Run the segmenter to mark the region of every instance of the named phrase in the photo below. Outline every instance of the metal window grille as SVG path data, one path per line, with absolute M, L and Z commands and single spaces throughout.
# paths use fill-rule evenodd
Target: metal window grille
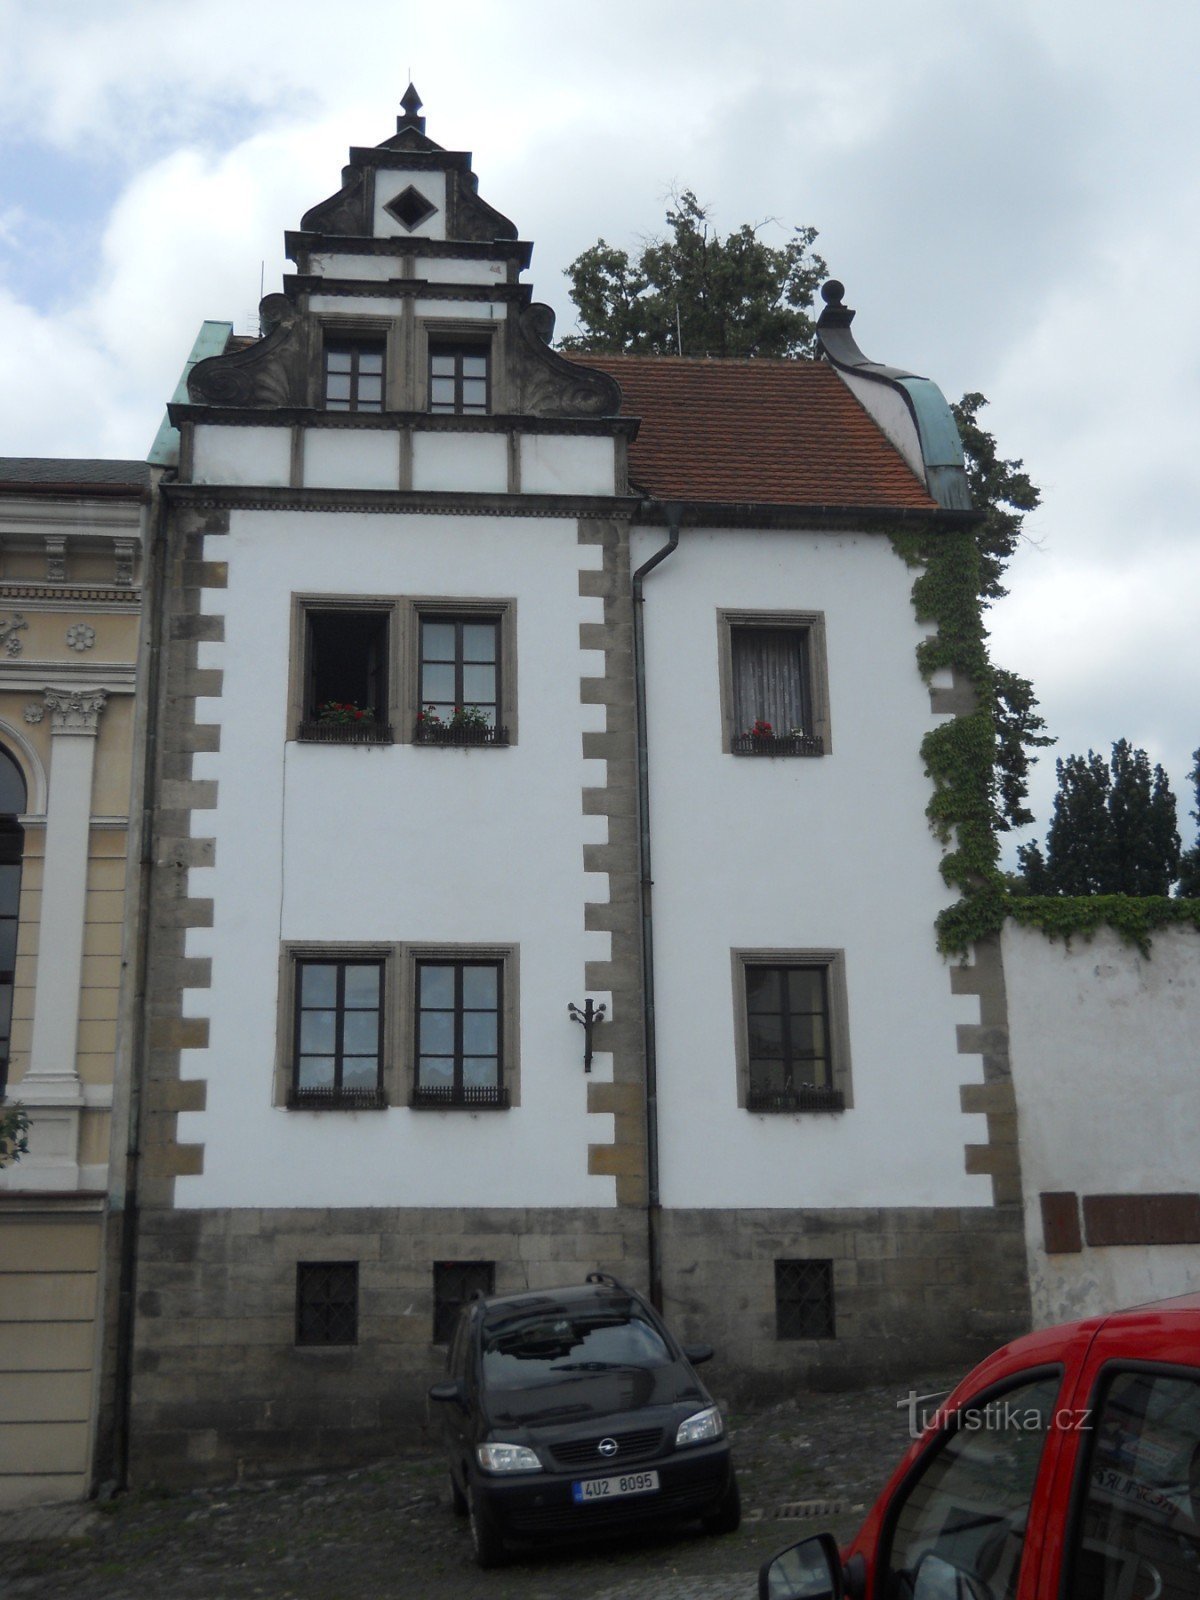
M 495 1292 L 495 1263 L 490 1261 L 472 1261 L 468 1262 L 434 1262 L 434 1291 L 433 1343 L 448 1344 L 452 1338 L 461 1308 L 477 1294 L 488 1296 Z
M 297 1263 L 296 1312 L 296 1344 L 310 1346 L 351 1345 L 358 1342 L 358 1262 L 316 1263 Z
M 776 1335 L 779 1340 L 826 1339 L 835 1337 L 832 1260 L 776 1259 L 775 1264 Z
M 381 341 L 328 341 L 325 346 L 325 406 L 327 410 L 381 413 L 383 409 L 383 378 L 385 343 Z

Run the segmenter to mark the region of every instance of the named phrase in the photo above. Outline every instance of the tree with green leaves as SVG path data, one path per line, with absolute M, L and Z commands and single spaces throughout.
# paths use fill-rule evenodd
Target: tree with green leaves
M 1181 897 L 1200 899 L 1200 837 L 1188 851 L 1181 854 L 1178 891 Z M 1200 824 L 1200 748 L 1193 753 L 1193 766 L 1188 775 L 1194 786 L 1196 808 L 1189 814 Z
M 1018 854 L 1029 889 L 1034 894 L 1167 896 L 1180 868 L 1180 841 L 1176 826 L 1176 802 L 1162 766 L 1151 767 L 1147 753 L 1123 739 L 1113 744 L 1110 762 L 1090 749 L 1086 758 L 1074 755 L 1057 762 L 1058 788 L 1044 854 L 1036 843 L 1019 848 Z
M 663 355 L 766 357 L 813 356 L 816 352 L 813 300 L 828 267 L 811 249 L 817 230 L 799 226 L 786 246 L 765 243 L 759 228 L 747 223 L 722 238 L 692 191 L 686 189 L 666 212 L 667 234 L 645 243 L 637 256 L 600 240 L 565 269 L 582 331 L 561 341 L 563 351 Z M 1004 594 L 1001 575 L 1020 539 L 1024 516 L 1040 503 L 1040 492 L 1017 459 L 1002 458 L 995 439 L 977 420 L 987 399 L 972 391 L 951 408 L 958 424 L 972 499 L 984 515 L 975 535 L 979 556 L 978 602 L 983 608 Z M 1033 751 L 1050 744 L 1031 683 L 1013 671 L 992 667 L 991 693 L 995 738 L 995 789 L 991 820 L 998 831 L 1022 827 L 1034 820 L 1025 805 Z
M 0 1168 L 18 1160 L 28 1149 L 29 1118 L 23 1107 L 18 1104 L 0 1105 Z
M 684 190 L 665 214 L 670 235 L 645 242 L 636 257 L 600 239 L 566 269 L 582 332 L 561 340 L 561 349 L 606 353 L 735 357 L 812 355 L 815 322 L 810 312 L 817 288 L 828 272 L 825 262 L 810 250 L 817 230 L 799 227 L 783 247 L 766 244 L 757 225 L 745 224 L 722 238 L 692 191 Z

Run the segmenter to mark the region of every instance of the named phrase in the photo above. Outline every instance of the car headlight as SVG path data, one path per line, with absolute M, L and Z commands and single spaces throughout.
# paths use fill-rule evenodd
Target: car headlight
M 480 1466 L 486 1471 L 497 1473 L 529 1472 L 542 1470 L 541 1462 L 533 1450 L 525 1446 L 508 1443 L 486 1443 L 477 1446 L 477 1456 Z
M 686 1419 L 678 1427 L 675 1442 L 676 1448 L 714 1441 L 723 1437 L 723 1421 L 718 1407 L 711 1406 Z

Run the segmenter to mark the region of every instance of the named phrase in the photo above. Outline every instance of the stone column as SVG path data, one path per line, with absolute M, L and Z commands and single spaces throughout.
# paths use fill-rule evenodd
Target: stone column
M 79 1185 L 78 1132 L 83 1096 L 76 1061 L 81 987 L 93 772 L 99 720 L 107 699 L 107 690 L 47 687 L 43 694 L 51 716 L 52 748 L 48 789 L 42 899 L 30 1063 L 16 1094 L 31 1113 L 30 1148 L 19 1167 L 21 1188 L 74 1189 Z

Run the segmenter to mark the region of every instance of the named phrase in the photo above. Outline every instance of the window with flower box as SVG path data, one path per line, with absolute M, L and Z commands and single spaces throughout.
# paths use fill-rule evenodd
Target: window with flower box
M 296 733 L 302 741 L 336 743 L 391 743 L 393 733 L 389 715 L 389 637 L 392 607 L 388 603 L 367 604 L 347 603 L 336 605 L 305 604 L 302 609 L 303 657 L 302 707 Z
M 814 612 L 752 612 L 723 610 L 718 612 L 719 675 L 722 706 L 723 750 L 738 756 L 824 756 L 831 751 L 823 614 Z
M 840 1113 L 851 1104 L 850 1066 L 844 952 L 832 950 L 743 950 L 733 952 L 735 1019 L 739 1104 L 749 1111 L 773 1113 Z
M 415 707 L 412 736 L 415 743 L 431 747 L 446 746 L 496 748 L 516 743 L 516 647 L 515 602 L 511 600 L 416 598 L 411 603 L 412 679 Z

